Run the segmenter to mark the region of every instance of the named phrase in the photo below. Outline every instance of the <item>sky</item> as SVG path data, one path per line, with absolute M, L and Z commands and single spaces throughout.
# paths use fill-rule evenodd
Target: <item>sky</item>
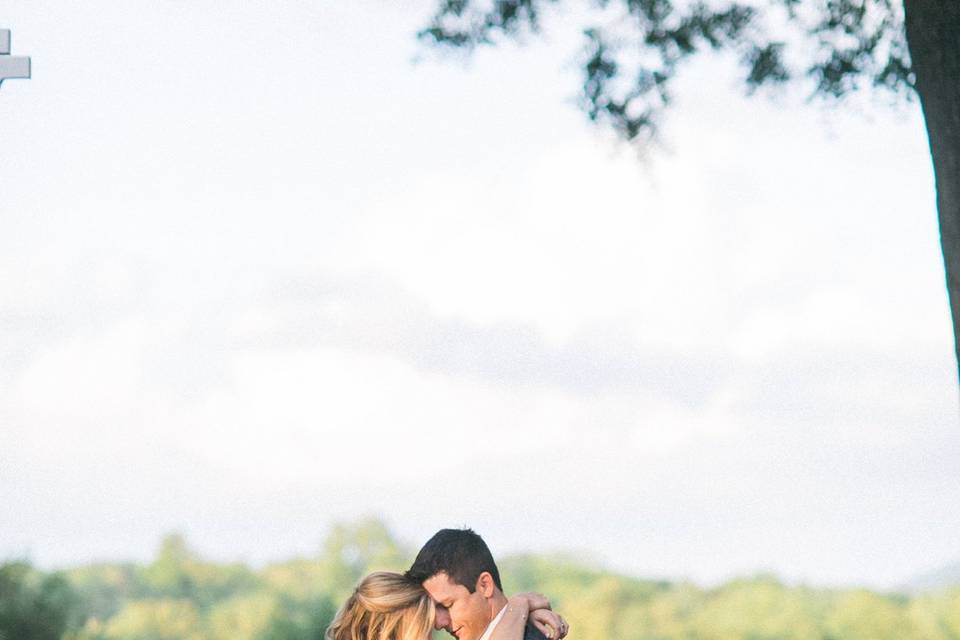
M 439 56 L 414 38 L 433 8 L 428 1 L 102 2 L 96 12 L 72 2 L 10 0 L 0 26 L 12 30 L 12 54 L 31 56 L 33 77 L 0 85 L 0 535 L 0 558 L 28 558 L 42 567 L 153 557 L 163 534 L 178 530 L 207 558 L 261 563 L 315 553 L 331 525 L 376 515 L 414 549 L 440 527 L 471 525 L 496 554 L 566 552 L 626 574 L 712 583 L 762 572 L 817 585 L 889 588 L 960 558 L 960 437 L 956 370 L 937 229 L 933 178 L 920 108 L 867 99 L 826 106 L 793 91 L 747 99 L 728 59 L 705 60 L 683 69 L 657 144 L 638 155 L 576 110 L 576 13 L 550 16 L 542 39 L 480 52 L 469 60 Z

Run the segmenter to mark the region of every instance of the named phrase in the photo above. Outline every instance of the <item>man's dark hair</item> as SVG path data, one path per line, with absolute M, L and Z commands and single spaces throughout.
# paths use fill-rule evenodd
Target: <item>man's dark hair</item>
M 412 565 L 405 575 L 419 584 L 439 573 L 445 573 L 454 583 L 464 586 L 473 594 L 481 572 L 489 572 L 497 588 L 502 591 L 499 572 L 487 546 L 480 536 L 470 529 L 441 529 L 421 549 Z

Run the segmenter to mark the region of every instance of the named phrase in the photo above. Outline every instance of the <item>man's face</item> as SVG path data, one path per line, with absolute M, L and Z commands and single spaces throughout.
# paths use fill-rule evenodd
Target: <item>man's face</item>
M 435 628 L 445 630 L 459 640 L 477 640 L 492 620 L 491 609 L 482 589 L 478 588 L 472 593 L 464 586 L 453 582 L 446 573 L 438 573 L 423 582 L 423 586 L 437 605 Z

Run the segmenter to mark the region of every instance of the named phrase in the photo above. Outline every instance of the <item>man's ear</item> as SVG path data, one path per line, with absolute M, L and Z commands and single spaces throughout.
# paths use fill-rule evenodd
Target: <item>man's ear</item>
M 476 591 L 486 598 L 491 598 L 493 595 L 496 587 L 492 575 L 488 572 L 484 571 L 479 575 L 476 586 Z

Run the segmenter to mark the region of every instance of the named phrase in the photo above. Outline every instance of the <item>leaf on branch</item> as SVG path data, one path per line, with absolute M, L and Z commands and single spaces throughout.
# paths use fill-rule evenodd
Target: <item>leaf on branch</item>
M 749 48 L 742 61 L 750 68 L 746 79 L 749 94 L 753 92 L 762 85 L 768 83 L 782 83 L 790 80 L 791 76 L 782 59 L 784 43 L 768 43 L 764 46 L 756 45 Z
M 605 123 L 628 140 L 651 137 L 661 113 L 669 102 L 669 85 L 682 62 L 707 50 L 733 50 L 746 71 L 745 79 L 748 95 L 763 85 L 784 83 L 799 77 L 810 79 L 813 96 L 839 98 L 859 88 L 862 78 L 878 89 L 913 95 L 914 77 L 906 47 L 901 0 L 773 0 L 765 6 L 749 0 L 695 0 L 675 3 L 671 0 L 592 0 L 593 19 L 583 28 L 585 43 L 581 53 L 583 79 L 579 103 L 591 121 Z M 417 36 L 434 44 L 471 50 L 477 46 L 494 44 L 498 35 L 517 39 L 525 33 L 538 33 L 544 8 L 561 4 L 561 0 L 440 0 L 432 20 Z M 786 55 L 803 37 L 813 44 L 811 57 L 805 64 Z M 768 36 L 767 31 L 771 24 L 793 31 L 799 38 Z M 617 7 L 623 8 L 619 19 L 608 20 Z

